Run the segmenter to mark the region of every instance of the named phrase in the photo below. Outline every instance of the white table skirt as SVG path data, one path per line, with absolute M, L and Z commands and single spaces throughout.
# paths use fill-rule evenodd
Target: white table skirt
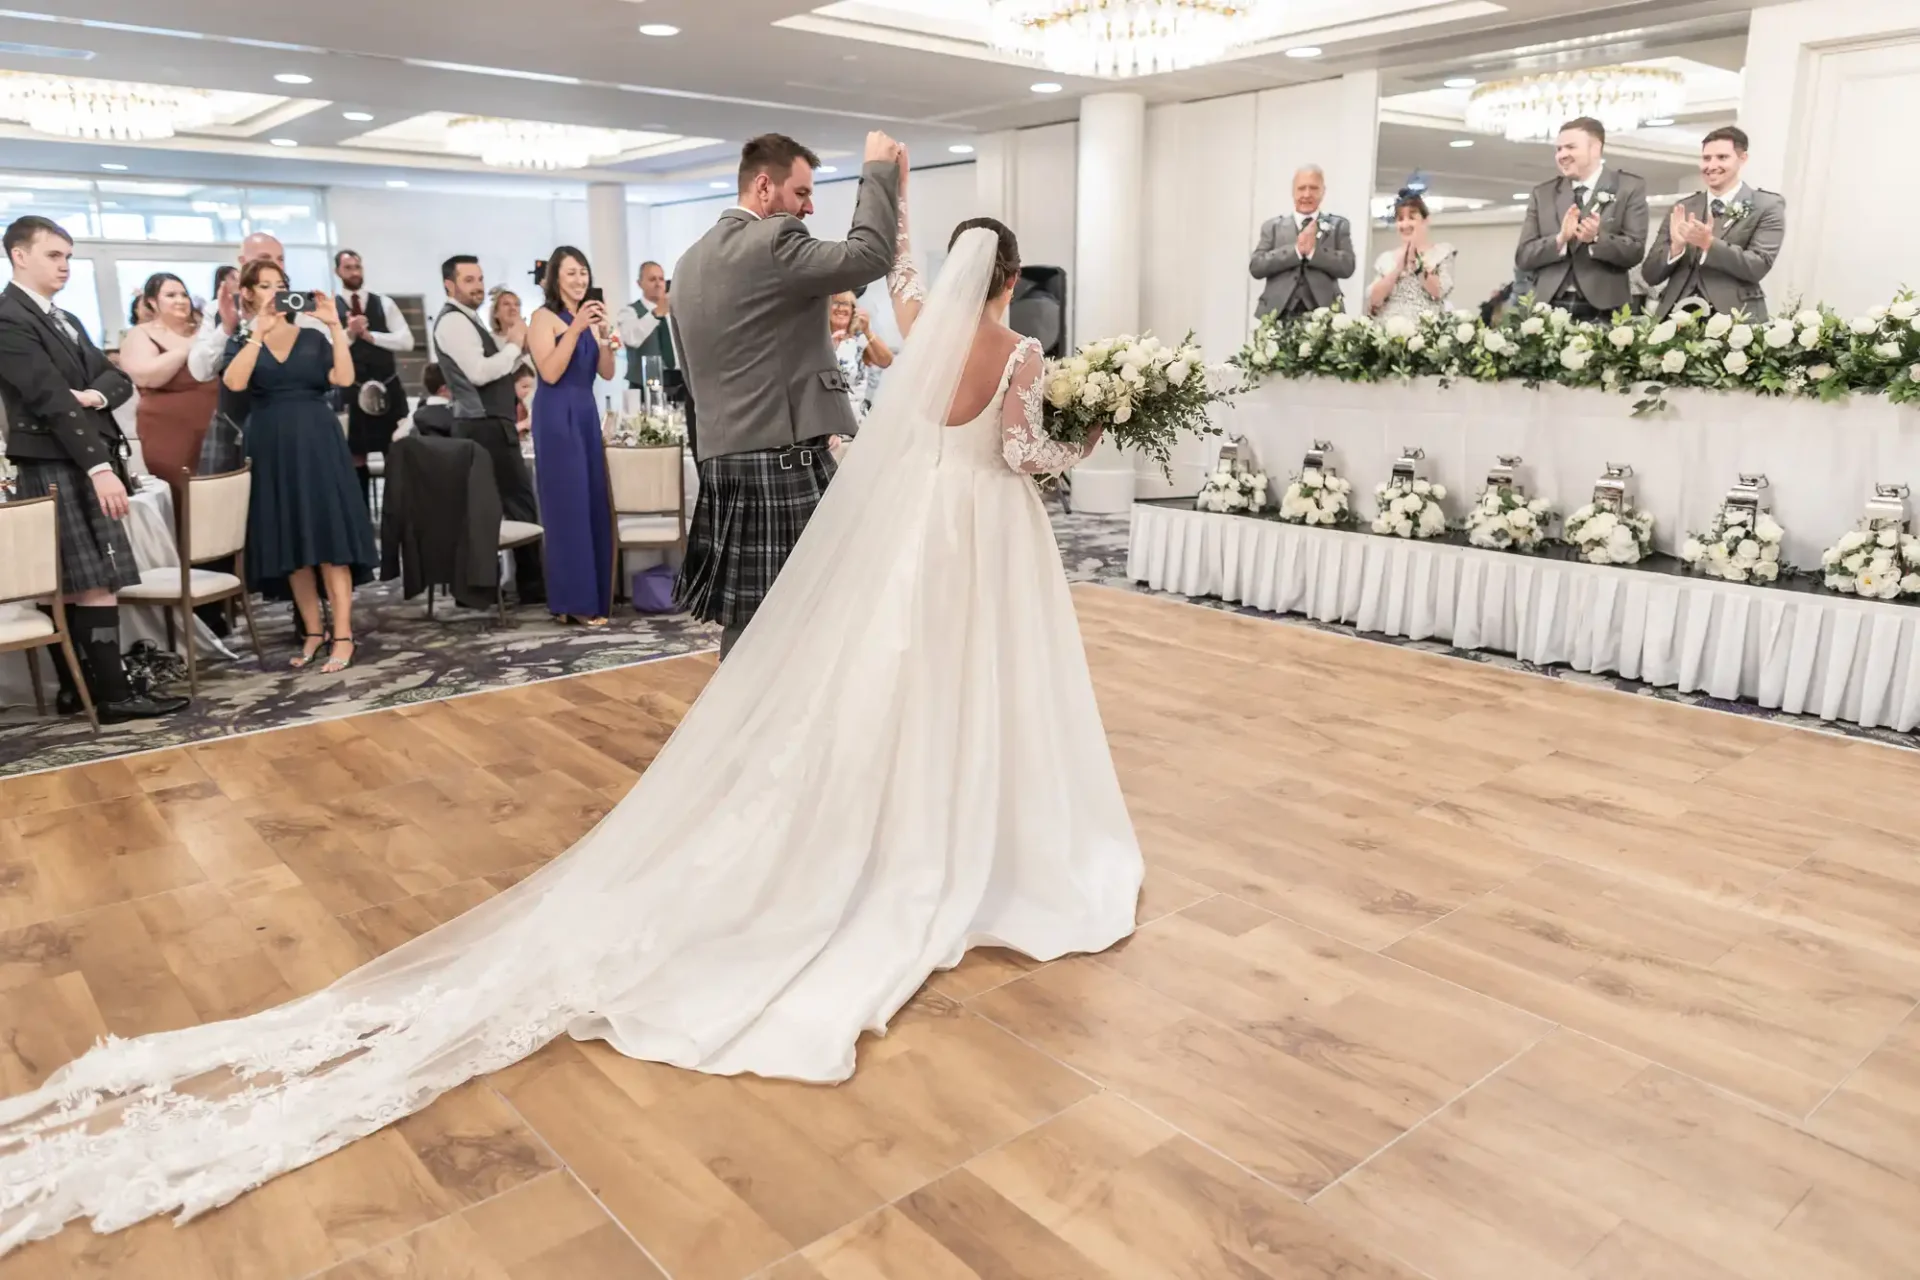
M 1262 467 L 1278 482 L 1296 473 L 1313 439 L 1332 442 L 1336 469 L 1355 484 L 1355 513 L 1372 517 L 1373 486 L 1386 479 L 1402 447 L 1424 447 L 1428 476 L 1449 486 L 1448 513 L 1458 519 L 1501 454 L 1521 454 L 1528 489 L 1555 502 L 1563 514 L 1588 501 L 1606 462 L 1632 464 L 1636 502 L 1656 517 L 1655 546 L 1671 554 L 1690 529 L 1703 530 L 1741 472 L 1764 472 L 1771 479 L 1775 514 L 1787 531 L 1786 558 L 1801 566 L 1817 564 L 1821 551 L 1858 521 L 1871 488 L 1877 482 L 1908 482 L 1920 493 L 1920 409 L 1866 396 L 1835 404 L 1687 390 L 1672 392 L 1667 414 L 1635 419 L 1630 398 L 1589 389 L 1470 383 L 1352 384 L 1320 379 L 1270 379 L 1215 417 L 1229 435 L 1245 435 Z
M 1766 708 L 1909 732 L 1920 722 L 1920 608 L 1819 593 L 1805 593 L 1329 530 L 1175 508 L 1138 505 L 1133 509 L 1128 577 L 1160 590 L 1355 626 L 1362 631 L 1508 653 L 1537 664 L 1559 663 L 1583 672 L 1614 674 L 1724 699 L 1746 698 Z

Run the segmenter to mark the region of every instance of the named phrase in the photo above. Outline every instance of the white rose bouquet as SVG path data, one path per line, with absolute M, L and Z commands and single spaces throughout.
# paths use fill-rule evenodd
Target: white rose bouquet
M 1283 522 L 1332 527 L 1347 524 L 1351 518 L 1350 504 L 1351 484 L 1345 479 L 1327 474 L 1318 469 L 1305 469 L 1288 486 L 1281 500 L 1278 515 Z
M 1523 491 L 1511 485 L 1502 485 L 1485 490 L 1468 515 L 1466 521 L 1469 542 L 1476 547 L 1532 553 L 1547 539 L 1555 514 L 1549 502 L 1543 498 L 1528 499 Z
M 1191 332 L 1177 345 L 1166 345 L 1150 333 L 1084 343 L 1071 358 L 1049 362 L 1044 377 L 1044 426 L 1050 438 L 1083 446 L 1097 428 L 1115 445 L 1147 455 L 1169 476 L 1171 451 L 1183 433 L 1220 434 L 1208 419 L 1210 407 L 1231 396 L 1211 376 Z
M 17 471 L 12 462 L 0 453 L 0 496 L 13 494 L 17 486 Z
M 1209 475 L 1196 499 L 1196 510 L 1224 513 L 1240 513 L 1257 514 L 1267 503 L 1268 478 L 1264 472 L 1236 465 L 1221 467 Z
M 1822 554 L 1823 582 L 1828 589 L 1871 599 L 1890 600 L 1904 596 L 1920 596 L 1920 541 L 1896 525 L 1888 524 L 1875 529 L 1857 529 L 1846 534 Z
M 1445 486 L 1422 479 L 1409 480 L 1397 477 L 1376 487 L 1377 513 L 1371 527 L 1376 534 L 1406 538 L 1426 539 L 1445 534 L 1448 520 L 1441 504 L 1446 495 Z
M 1582 558 L 1590 563 L 1625 565 L 1638 563 L 1650 553 L 1654 517 L 1630 505 L 1618 507 L 1611 503 L 1592 503 L 1578 509 L 1565 519 L 1564 539 L 1578 550 Z
M 1902 292 L 1889 306 L 1875 306 L 1849 326 L 1845 348 L 1838 354 L 1839 375 L 1848 390 L 1883 392 L 1898 404 L 1920 399 L 1920 379 L 1914 375 L 1920 366 L 1920 303 L 1911 292 Z
M 1691 534 L 1680 548 L 1680 558 L 1695 571 L 1733 582 L 1774 582 L 1783 570 L 1781 556 L 1784 529 L 1769 515 L 1762 513 L 1756 517 L 1746 509 L 1722 507 L 1707 532 Z

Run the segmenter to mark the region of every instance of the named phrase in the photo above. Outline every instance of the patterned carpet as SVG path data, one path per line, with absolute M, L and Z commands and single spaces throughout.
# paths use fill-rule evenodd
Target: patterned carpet
M 258 613 L 268 658 L 264 670 L 252 661 L 242 634 L 234 643 L 243 661 L 203 663 L 200 697 L 189 711 L 165 720 L 105 728 L 96 739 L 83 720 L 36 720 L 31 707 L 0 707 L 0 776 L 79 764 L 134 752 L 483 691 L 707 650 L 718 644 L 715 630 L 684 618 L 643 618 L 624 612 L 604 631 L 558 626 L 542 611 L 526 610 L 503 627 L 494 613 L 456 610 L 442 600 L 428 620 L 423 598 L 402 602 L 397 584 L 377 583 L 356 593 L 356 632 L 363 642 L 353 668 L 337 676 L 287 670 L 296 631 L 284 605 Z M 1535 666 L 1504 655 L 1462 650 L 1437 642 L 1411 642 L 1293 616 L 1276 616 L 1215 600 L 1193 600 L 1192 604 L 1490 665 L 1910 748 L 1920 747 L 1915 735 L 1820 721 L 1611 677 Z M 1055 507 L 1054 524 L 1070 579 L 1130 591 L 1146 591 L 1125 579 L 1128 518 L 1064 514 Z

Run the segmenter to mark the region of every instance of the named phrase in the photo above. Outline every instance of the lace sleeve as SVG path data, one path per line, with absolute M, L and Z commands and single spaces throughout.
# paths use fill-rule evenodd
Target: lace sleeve
M 888 275 L 889 291 L 894 298 L 903 302 L 925 302 L 927 293 L 913 260 L 910 236 L 907 204 L 903 198 L 899 207 L 895 263 Z
M 1029 337 L 1020 342 L 1009 361 L 1009 381 L 1001 412 L 1002 454 L 1009 468 L 1026 474 L 1049 474 L 1066 471 L 1086 456 L 1079 446 L 1049 439 L 1043 428 L 1044 362 L 1039 344 Z

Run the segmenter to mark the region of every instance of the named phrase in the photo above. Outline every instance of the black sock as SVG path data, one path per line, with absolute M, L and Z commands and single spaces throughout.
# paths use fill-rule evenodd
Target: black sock
M 64 651 L 57 645 L 47 650 L 58 681 L 60 692 L 67 697 L 78 701 L 78 691 L 73 675 L 67 664 Z M 41 605 L 38 609 L 52 621 L 53 613 L 51 606 Z
M 118 621 L 118 606 L 76 606 L 67 609 L 92 696 L 96 705 L 124 702 L 132 697 L 123 662 Z

